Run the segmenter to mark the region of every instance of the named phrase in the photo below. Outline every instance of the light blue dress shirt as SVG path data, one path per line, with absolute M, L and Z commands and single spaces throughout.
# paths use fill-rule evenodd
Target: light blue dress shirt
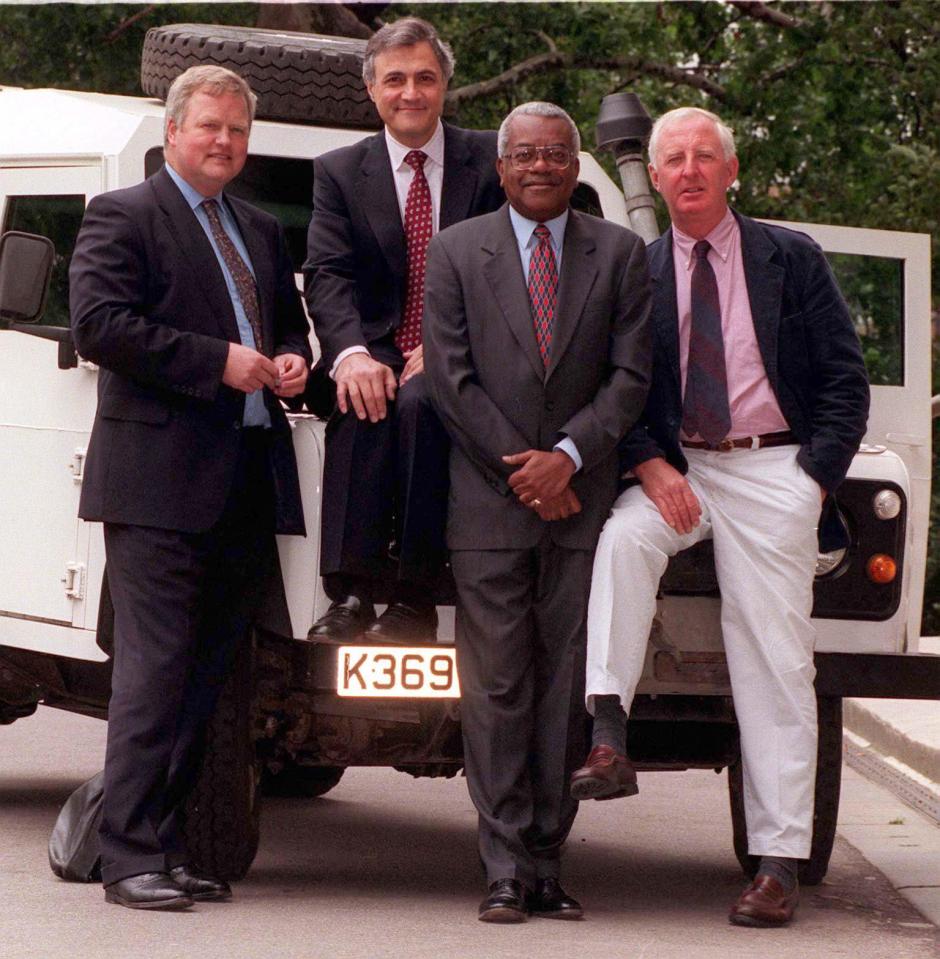
M 215 199 L 223 228 L 251 272 L 255 276 L 252 263 L 236 222 L 221 193 L 213 197 L 205 197 L 185 180 L 167 163 L 166 170 L 181 192 L 208 237 L 223 274 L 232 304 L 241 344 L 252 349 L 256 349 L 254 336 L 233 278 L 212 234 L 211 225 L 202 204 L 205 199 Z M 264 404 L 263 390 L 259 390 L 246 395 L 242 425 L 247 427 L 256 426 L 271 428 L 270 416 Z
M 532 254 L 538 242 L 534 232 L 539 222 L 524 217 L 510 205 L 509 210 L 510 219 L 519 249 L 524 280 L 528 285 L 528 275 Z M 568 217 L 567 209 L 560 215 L 550 220 L 544 221 L 544 225 L 549 229 L 557 272 L 560 278 L 564 236 Z M 582 459 L 573 440 L 569 436 L 565 436 L 554 445 L 553 450 L 559 450 L 567 454 L 574 463 L 577 471 L 582 468 Z

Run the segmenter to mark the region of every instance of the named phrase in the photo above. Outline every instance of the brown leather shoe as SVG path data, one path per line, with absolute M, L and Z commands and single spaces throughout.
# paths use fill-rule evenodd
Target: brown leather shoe
M 789 893 L 785 892 L 782 886 L 774 877 L 759 874 L 755 879 L 744 891 L 729 912 L 729 920 L 732 924 L 756 927 L 769 927 L 786 925 L 792 919 L 799 897 L 798 885 Z
M 637 775 L 627 756 L 616 753 L 612 747 L 605 745 L 598 745 L 593 748 L 588 756 L 584 766 L 576 770 L 571 776 L 570 791 L 571 796 L 578 800 L 616 798 L 638 794 Z

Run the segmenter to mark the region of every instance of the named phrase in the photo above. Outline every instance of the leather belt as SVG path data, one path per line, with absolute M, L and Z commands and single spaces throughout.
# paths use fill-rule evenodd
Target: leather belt
M 735 449 L 748 449 L 753 450 L 764 448 L 795 444 L 799 441 L 791 431 L 778 432 L 732 439 L 727 437 L 716 444 L 710 444 L 704 441 L 682 440 L 681 446 L 688 448 L 722 452 L 726 452 Z

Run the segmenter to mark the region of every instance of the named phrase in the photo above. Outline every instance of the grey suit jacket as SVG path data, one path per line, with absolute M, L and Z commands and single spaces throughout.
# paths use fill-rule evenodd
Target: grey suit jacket
M 571 210 L 566 230 L 550 361 L 546 370 L 537 347 L 526 284 L 506 205 L 496 212 L 448 228 L 432 240 L 428 253 L 423 341 L 425 366 L 433 401 L 453 440 L 447 544 L 452 549 L 525 549 L 550 536 L 557 544 L 574 549 L 593 549 L 617 491 L 617 443 L 642 412 L 650 380 L 651 342 L 648 321 L 650 290 L 644 244 L 634 233 L 608 222 Z M 583 511 L 565 520 L 547 523 L 518 501 L 507 482 L 513 469 L 501 461 L 504 455 L 532 449 L 549 450 L 565 435 L 574 440 L 584 465 L 571 481 Z

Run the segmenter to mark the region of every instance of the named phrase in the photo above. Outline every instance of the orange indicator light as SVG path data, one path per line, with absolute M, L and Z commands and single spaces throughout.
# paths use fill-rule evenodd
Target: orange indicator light
M 873 582 L 879 584 L 887 584 L 893 582 L 897 573 L 897 564 L 893 558 L 884 554 L 874 554 L 868 561 L 866 565 L 866 571 L 869 579 Z

